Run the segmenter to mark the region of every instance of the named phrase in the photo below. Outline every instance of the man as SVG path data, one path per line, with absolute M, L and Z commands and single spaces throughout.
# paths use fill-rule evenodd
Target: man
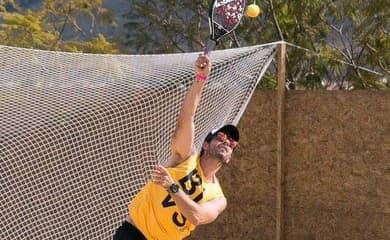
M 225 164 L 229 162 L 239 139 L 239 133 L 236 127 L 232 125 L 226 125 L 216 131 L 210 132 L 203 143 L 201 153 L 197 154 L 194 144 L 194 119 L 196 110 L 201 98 L 202 92 L 211 70 L 211 64 L 208 56 L 200 54 L 195 63 L 195 80 L 185 97 L 180 112 L 177 125 L 171 143 L 172 156 L 165 166 L 157 165 L 151 175 L 151 180 L 140 191 L 130 203 L 128 218 L 117 230 L 114 236 L 114 240 L 139 240 L 143 239 L 154 240 L 177 240 L 185 238 L 194 230 L 196 226 L 213 222 L 225 208 L 227 203 L 216 176 L 217 171 Z

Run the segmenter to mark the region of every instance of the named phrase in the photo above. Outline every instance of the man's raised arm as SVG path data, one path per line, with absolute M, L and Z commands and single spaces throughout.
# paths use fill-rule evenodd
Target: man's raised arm
M 194 138 L 194 129 L 195 131 L 194 121 L 195 113 L 200 101 L 205 83 L 208 78 L 209 74 L 211 70 L 211 63 L 207 55 L 200 54 L 195 62 L 195 79 L 192 85 L 186 95 L 182 104 L 178 120 L 175 131 L 172 138 L 171 145 L 172 157 L 165 166 L 167 167 L 171 167 L 175 166 L 182 161 L 186 159 L 190 156 L 195 153 Z

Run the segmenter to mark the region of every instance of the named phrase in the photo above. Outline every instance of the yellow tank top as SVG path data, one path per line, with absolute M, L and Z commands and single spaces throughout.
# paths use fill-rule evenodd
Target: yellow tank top
M 149 240 L 177 240 L 182 239 L 189 235 L 196 227 L 183 216 L 173 200 L 165 189 L 149 181 L 140 191 L 130 203 L 128 208 L 129 214 L 135 225 L 144 235 Z M 219 197 L 224 196 L 221 188 L 218 183 L 210 183 L 206 182 L 203 172 L 200 166 L 200 159 L 199 155 L 193 155 L 174 168 L 167 168 L 172 177 L 189 196 L 195 201 L 200 203 L 209 201 Z

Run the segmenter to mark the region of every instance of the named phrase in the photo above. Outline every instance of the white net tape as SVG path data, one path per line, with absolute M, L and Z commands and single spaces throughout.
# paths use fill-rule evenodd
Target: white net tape
M 170 153 L 169 144 L 183 97 L 193 80 L 193 65 L 198 53 L 144 56 L 80 54 L 34 50 L 0 46 L 0 222 L 0 240 L 15 239 L 76 239 L 111 239 L 115 229 L 125 217 L 128 203 L 148 178 L 151 167 L 168 159 Z M 196 145 L 198 149 L 208 131 L 227 123 L 237 124 L 256 86 L 275 53 L 276 44 L 266 45 L 212 52 L 213 69 L 196 116 Z

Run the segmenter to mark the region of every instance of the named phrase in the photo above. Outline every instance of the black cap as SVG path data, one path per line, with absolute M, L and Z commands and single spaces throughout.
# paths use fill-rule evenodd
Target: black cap
M 209 143 L 218 132 L 222 132 L 225 133 L 236 141 L 238 142 L 239 140 L 239 132 L 236 126 L 229 124 L 228 125 L 224 125 L 224 126 L 218 129 L 216 129 L 207 134 L 205 141 Z

